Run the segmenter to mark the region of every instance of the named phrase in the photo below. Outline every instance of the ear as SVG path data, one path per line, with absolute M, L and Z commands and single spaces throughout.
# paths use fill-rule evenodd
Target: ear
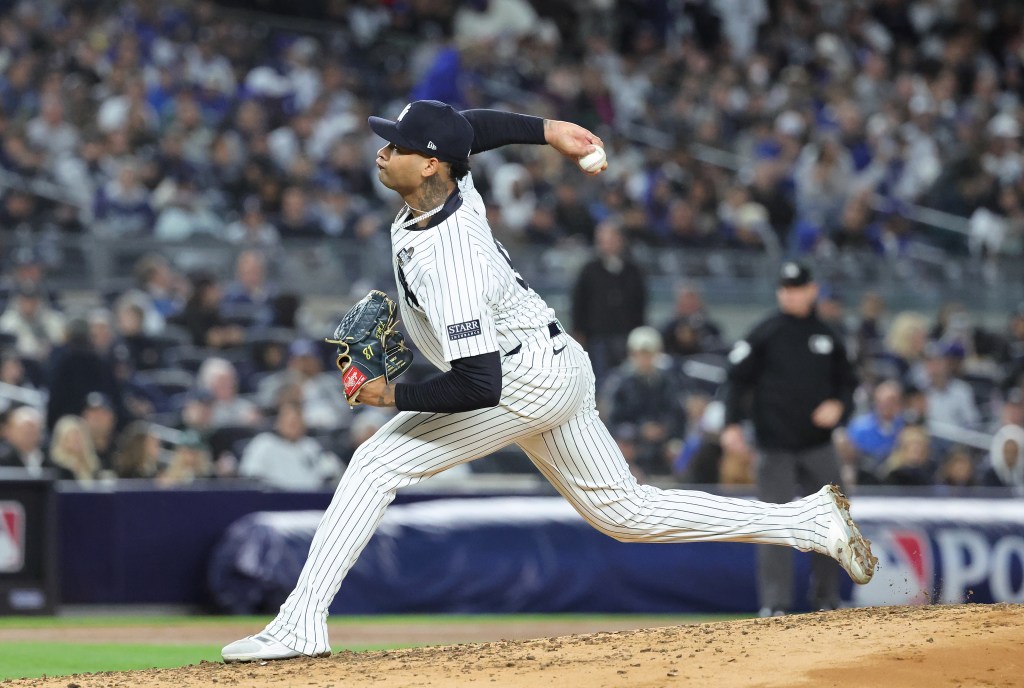
M 433 157 L 431 158 L 425 158 L 424 163 L 421 169 L 421 176 L 425 178 L 435 175 L 441 168 L 441 161 Z

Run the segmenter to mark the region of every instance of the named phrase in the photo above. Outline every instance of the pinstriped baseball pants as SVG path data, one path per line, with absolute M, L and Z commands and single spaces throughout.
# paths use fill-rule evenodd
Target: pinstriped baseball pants
M 548 340 L 503 360 L 503 397 L 498 407 L 453 414 L 400 412 L 356 451 L 316 532 L 296 587 L 263 633 L 304 654 L 328 653 L 326 613 L 344 578 L 380 522 L 396 491 L 465 461 L 477 459 L 511 443 L 517 443 L 552 484 L 590 524 L 603 533 L 622 541 L 666 542 L 731 541 L 790 546 L 802 550 L 822 550 L 827 529 L 825 509 L 814 495 L 788 504 L 773 504 L 682 490 L 662 490 L 637 483 L 595 408 L 593 373 L 585 350 L 565 334 L 553 341 L 567 346 L 557 354 Z

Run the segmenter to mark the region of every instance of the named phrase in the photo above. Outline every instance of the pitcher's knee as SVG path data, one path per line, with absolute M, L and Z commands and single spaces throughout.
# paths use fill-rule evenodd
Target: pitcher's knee
M 364 449 L 365 445 L 356 450 L 351 459 L 345 472 L 345 478 L 352 480 L 362 480 L 367 481 L 383 489 L 389 489 L 392 484 L 400 482 L 404 475 L 396 467 L 383 458 L 375 455 L 369 449 Z
M 649 538 L 651 533 L 651 528 L 643 522 L 639 513 L 635 511 L 627 511 L 612 513 L 604 511 L 597 518 L 590 521 L 593 526 L 600 532 L 622 542 L 633 542 L 642 541 Z

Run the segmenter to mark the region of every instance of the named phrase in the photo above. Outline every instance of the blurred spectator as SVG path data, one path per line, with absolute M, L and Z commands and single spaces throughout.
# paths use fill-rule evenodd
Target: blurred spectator
M 998 360 L 1003 364 L 1024 361 L 1024 300 L 1016 306 L 1016 307 L 1009 317 L 1004 341 L 997 355 Z
M 526 167 L 518 163 L 510 162 L 498 168 L 492 176 L 492 196 L 501 214 L 502 224 L 518 233 L 525 230 L 533 219 L 538 200 L 532 186 L 529 172 Z M 551 215 L 552 225 L 555 218 Z
M 700 437 L 687 467 L 680 477 L 682 482 L 697 484 L 748 485 L 755 483 L 754 454 L 748 447 L 723 447 L 720 440 L 720 434 L 724 425 L 725 411 L 724 404 L 719 401 L 712 401 L 706 405 L 704 412 L 698 422 Z
M 253 249 L 247 249 L 239 253 L 235 265 L 235 279 L 225 287 L 221 310 L 225 318 L 239 320 L 249 327 L 267 327 L 273 322 L 273 300 L 276 296 L 276 290 L 268 281 L 266 270 L 266 259 L 260 251 Z
M 685 413 L 685 435 L 678 453 L 672 461 L 672 474 L 684 481 L 691 476 L 691 464 L 695 455 L 705 442 L 709 440 L 709 435 L 714 434 L 716 444 L 718 427 L 713 434 L 704 419 L 711 399 L 705 394 L 694 392 L 686 396 L 684 403 Z
M 128 425 L 120 434 L 117 439 L 114 457 L 114 467 L 118 477 L 124 479 L 151 479 L 155 477 L 158 471 L 161 453 L 160 440 L 151 428 L 147 421 L 137 420 Z
M 936 476 L 936 484 L 957 488 L 965 488 L 977 485 L 976 474 L 973 456 L 968 448 L 962 445 L 951 446 L 941 461 Z
M 832 437 L 832 442 L 839 460 L 842 483 L 851 493 L 856 491 L 857 486 L 876 485 L 880 483 L 877 471 L 879 466 L 865 457 L 850 440 L 847 428 L 837 428 Z
M 201 386 L 197 386 L 186 394 L 182 402 L 180 423 L 178 427 L 184 432 L 189 432 L 199 436 L 203 440 L 208 441 L 215 428 L 213 424 L 213 414 L 214 396 L 209 390 Z
M 1014 425 L 1006 425 L 997 432 L 992 440 L 988 458 L 988 464 L 981 479 L 982 484 L 988 486 L 1013 487 L 1019 489 L 1024 487 L 1024 428 Z
M 298 186 L 290 186 L 284 190 L 281 200 L 281 211 L 275 224 L 279 234 L 283 240 L 299 239 L 324 238 L 326 235 L 311 209 L 306 191 Z
M 243 454 L 239 468 L 239 475 L 256 479 L 268 486 L 286 490 L 317 490 L 339 477 L 344 469 L 338 456 L 325 450 L 318 441 L 307 435 L 300 405 L 287 403 L 280 408 L 273 432 L 260 433 L 247 446 Z
M 309 428 L 324 429 L 340 428 L 347 424 L 351 412 L 346 401 L 336 372 L 324 371 L 321 357 L 322 353 L 312 341 L 305 339 L 297 339 L 289 345 L 287 368 L 262 379 L 257 390 L 259 405 L 265 409 L 274 408 L 281 403 L 280 393 L 289 385 L 297 385 L 305 423 Z
M 525 0 L 472 0 L 460 5 L 454 16 L 453 23 L 454 38 L 459 45 L 483 44 L 494 47 L 498 46 L 502 43 L 513 44 L 515 40 L 533 31 L 537 31 L 539 18 L 530 3 Z
M 275 246 L 280 243 L 280 237 L 276 228 L 265 217 L 259 197 L 251 196 L 244 199 L 241 215 L 239 219 L 227 225 L 224 232 L 225 239 L 236 244 L 256 246 L 265 248 Z
M 883 339 L 883 327 L 881 322 L 885 312 L 885 302 L 880 293 L 869 291 L 864 294 L 860 303 L 858 320 L 855 337 L 856 341 L 855 357 L 858 363 L 876 354 L 882 353 Z
M 556 185 L 554 195 L 554 211 L 556 223 L 566 237 L 574 237 L 587 243 L 593 240 L 599 253 L 603 253 L 600 245 L 603 240 L 596 236 L 595 223 L 576 183 L 568 181 L 562 181 Z
M 354 415 L 344 448 L 341 457 L 347 465 L 357 448 L 363 443 L 368 440 L 382 427 L 395 416 L 394 410 L 374 407 L 359 407 Z
M 56 471 L 58 479 L 73 480 L 81 484 L 90 484 L 100 476 L 101 465 L 98 457 L 92 445 L 89 430 L 82 418 L 74 415 L 67 415 L 59 419 L 54 426 L 49 447 L 49 458 Z
M 27 389 L 36 389 L 36 385 L 27 376 L 25 368 L 19 355 L 14 350 L 5 350 L 0 353 L 0 383 L 22 388 Z
M 661 337 L 656 329 L 642 325 L 630 332 L 627 341 L 628 360 L 610 373 L 603 385 L 602 394 L 605 400 L 603 414 L 607 416 L 609 429 L 615 437 L 631 438 L 635 465 L 647 475 L 668 475 L 671 471 L 671 457 L 678 453 L 684 432 L 685 418 L 676 380 L 672 374 L 670 362 L 662 353 Z
M 963 354 L 960 362 L 963 366 L 955 370 L 958 375 L 970 371 L 987 374 L 991 374 L 994 369 L 995 361 L 999 353 L 1000 341 L 996 334 L 977 324 L 968 310 L 960 302 L 946 302 L 940 309 L 929 335 L 932 340 L 940 342 L 948 347 L 954 347 Z
M 789 230 L 793 222 L 795 211 L 790 196 L 783 187 L 783 166 L 776 161 L 760 160 L 755 163 L 752 170 L 752 181 L 749 189 L 750 199 L 766 209 L 770 225 L 776 236 L 772 243 L 777 246 L 787 246 Z
M 676 292 L 674 317 L 663 327 L 662 332 L 665 353 L 675 356 L 684 356 L 718 349 L 722 346 L 721 329 L 717 323 L 709 317 L 704 305 L 702 295 L 697 285 L 688 284 L 678 287 Z
M 146 254 L 136 262 L 134 268 L 134 275 L 137 289 L 132 292 L 140 295 L 145 315 L 144 326 L 147 334 L 155 334 L 162 331 L 165 320 L 179 313 L 183 307 L 183 285 L 180 277 L 166 258 L 158 254 Z
M 842 299 L 835 287 L 830 284 L 824 283 L 819 286 L 819 293 L 816 305 L 816 311 L 823 322 L 830 326 L 843 341 L 849 352 L 851 349 L 851 339 L 848 325 L 846 321 L 845 307 Z
M 23 246 L 15 249 L 10 272 L 0 277 L 0 294 L 4 299 L 8 299 L 17 294 L 20 288 L 29 289 L 35 287 L 42 295 L 43 301 L 51 307 L 59 310 L 60 304 L 59 294 L 46 288 L 47 263 L 38 248 L 31 246 Z
M 64 341 L 64 318 L 61 313 L 51 308 L 45 303 L 39 285 L 23 284 L 18 287 L 0 318 L 0 331 L 15 335 L 15 348 L 22 357 L 38 361 L 45 361 L 53 348 Z
M 1002 402 L 994 420 L 993 428 L 997 430 L 1005 425 L 1016 425 L 1024 427 L 1024 388 L 1015 387 L 1010 389 L 1005 392 Z
M 214 276 L 201 273 L 192 277 L 192 291 L 181 313 L 175 317 L 174 322 L 181 325 L 191 334 L 194 345 L 199 347 L 228 348 L 243 343 L 245 339 L 245 332 L 243 327 L 229 323 L 222 313 L 223 292 L 220 284 Z
M 261 423 L 262 417 L 256 404 L 238 395 L 238 376 L 234 365 L 226 359 L 213 357 L 205 360 L 197 372 L 197 383 L 199 387 L 210 392 L 213 398 L 210 426 L 214 428 L 229 426 L 240 426 L 255 427 Z
M 927 322 L 923 316 L 914 312 L 905 311 L 898 314 L 891 323 L 885 339 L 885 360 L 892 366 L 891 377 L 896 377 L 905 385 L 914 384 L 916 375 L 924 359 L 927 342 Z
M 173 450 L 167 466 L 157 477 L 157 483 L 164 487 L 170 487 L 189 484 L 198 479 L 213 477 L 214 471 L 209 448 L 196 433 L 186 432 Z
M 872 470 L 876 470 L 893 451 L 897 438 L 906 424 L 903 414 L 902 391 L 900 384 L 892 379 L 876 385 L 872 395 L 873 402 L 871 411 L 851 419 L 847 428 L 847 436 L 854 449 L 867 459 Z
M 915 386 L 909 386 L 904 389 L 903 398 L 903 417 L 907 425 L 912 425 L 927 426 L 928 422 L 928 398 L 925 390 Z
M 10 232 L 23 235 L 33 232 L 42 221 L 40 206 L 35 195 L 18 189 L 14 189 L 6 192 L 3 197 L 3 201 L 0 207 L 0 221 Z
M 830 132 L 822 132 L 817 140 L 806 145 L 796 164 L 794 176 L 797 216 L 797 222 L 802 228 L 796 238 L 798 252 L 813 252 L 824 235 L 826 228 L 836 225 L 849 192 L 848 181 L 852 174 L 853 163 L 848 151 L 842 147 L 837 137 Z
M 42 412 L 32 406 L 19 406 L 7 411 L 0 432 L 0 467 L 7 467 L 24 469 L 30 477 L 41 477 L 48 466 L 43 450 L 44 430 L 44 418 Z
M 114 304 L 114 329 L 115 341 L 110 344 L 118 349 L 112 352 L 117 360 L 123 356 L 130 368 L 130 372 L 159 368 L 165 366 L 164 352 L 157 340 L 147 332 L 145 324 L 146 320 L 145 299 L 138 291 L 133 290 L 122 294 Z
M 89 435 L 90 444 L 100 460 L 101 468 L 107 470 L 112 470 L 114 466 L 115 437 L 117 426 L 117 416 L 112 403 L 108 397 L 100 392 L 90 392 L 86 397 L 82 408 L 79 414 L 83 420 Z
M 39 115 L 28 122 L 26 128 L 27 139 L 36 149 L 45 151 L 48 165 L 52 168 L 59 159 L 74 152 L 78 144 L 78 133 L 75 126 L 66 121 L 63 103 L 57 95 L 46 95 L 41 101 Z
M 77 317 L 69 323 L 67 341 L 65 345 L 55 350 L 47 369 L 48 388 L 50 392 L 47 404 L 47 415 L 48 425 L 54 424 L 65 415 L 77 415 L 84 406 L 88 395 L 93 392 L 100 392 L 111 401 L 116 412 L 121 416 L 121 392 L 112 362 L 98 353 L 92 343 L 88 321 Z
M 898 435 L 894 449 L 881 467 L 880 474 L 883 484 L 903 486 L 924 486 L 932 484 L 933 464 L 932 464 L 930 436 L 927 430 L 920 426 L 910 426 L 904 428 Z
M 647 298 L 645 279 L 640 269 L 629 256 L 621 228 L 617 221 L 608 219 L 597 228 L 595 246 L 597 256 L 583 267 L 573 288 L 572 297 L 573 334 L 588 350 L 596 377 L 600 381 L 610 369 L 620 364 L 625 357 L 627 335 L 634 329 L 644 324 Z
M 929 348 L 925 368 L 928 423 L 933 432 L 943 425 L 966 429 L 977 429 L 980 425 L 981 419 L 970 384 L 953 376 L 953 369 L 955 352 L 952 346 L 935 344 Z
M 191 178 L 186 177 L 178 180 L 165 180 L 155 193 L 160 194 L 160 210 L 153 229 L 153 236 L 160 241 L 178 242 L 203 236 L 222 240 L 225 225 L 222 219 L 213 209 L 209 201 Z
M 106 236 L 117 237 L 151 235 L 155 216 L 151 202 L 149 190 L 143 185 L 139 178 L 138 168 L 135 162 L 123 162 L 116 177 L 102 186 L 97 192 L 93 210 L 94 217 L 97 221 L 96 228 Z
M 530 244 L 538 246 L 552 246 L 558 244 L 563 236 L 562 231 L 557 222 L 552 204 L 549 202 L 541 201 L 533 208 L 531 214 L 523 228 L 522 233 L 525 240 Z

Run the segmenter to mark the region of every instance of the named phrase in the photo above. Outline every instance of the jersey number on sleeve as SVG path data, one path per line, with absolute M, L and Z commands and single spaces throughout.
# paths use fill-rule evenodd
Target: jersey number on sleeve
M 512 271 L 519 285 L 525 289 L 529 289 L 528 283 L 514 267 L 510 256 L 508 252 L 498 239 L 493 239 L 499 252 Z

